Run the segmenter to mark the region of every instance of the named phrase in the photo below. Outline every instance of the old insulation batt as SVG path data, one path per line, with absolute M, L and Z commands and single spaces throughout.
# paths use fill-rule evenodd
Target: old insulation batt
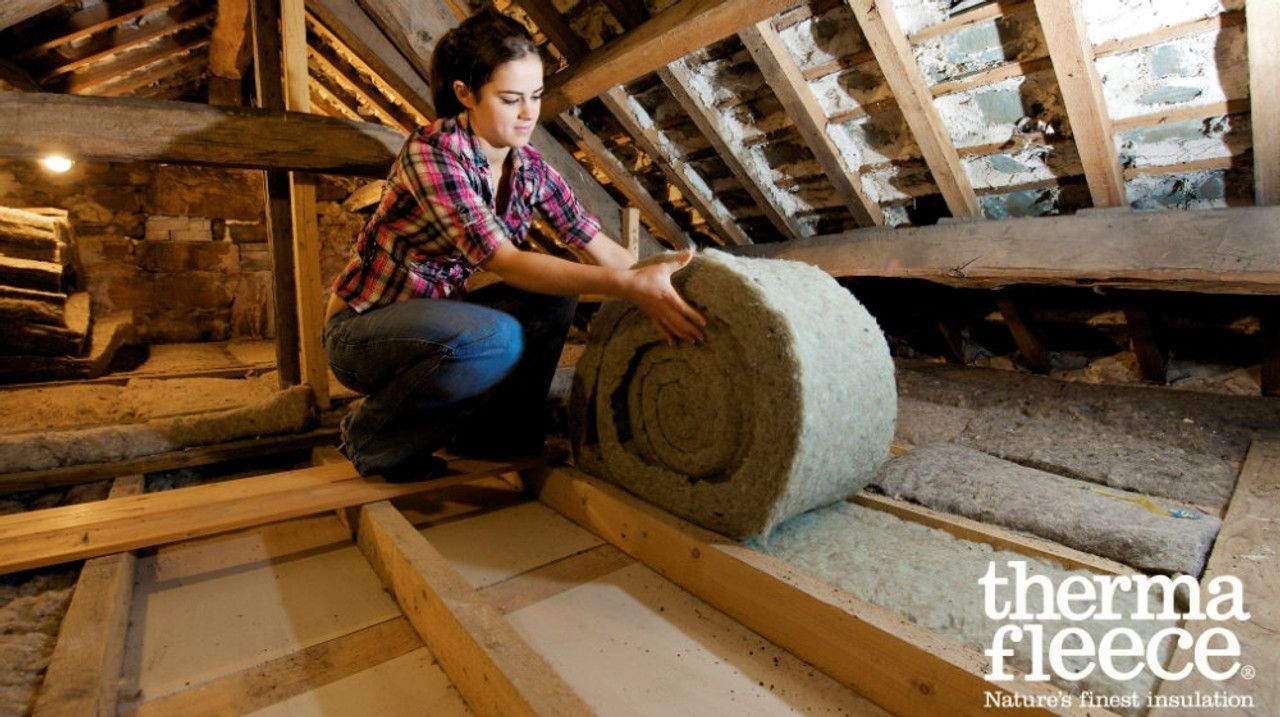
M 577 367 L 570 410 L 577 465 L 697 524 L 739 539 L 764 534 L 782 520 L 843 499 L 867 485 L 888 454 L 896 413 L 894 370 L 885 339 L 873 317 L 846 290 L 819 268 L 798 262 L 737 257 L 716 251 L 700 253 L 672 278 L 677 289 L 708 318 L 705 344 L 668 346 L 641 311 L 622 301 L 606 302 L 591 325 L 589 343 Z

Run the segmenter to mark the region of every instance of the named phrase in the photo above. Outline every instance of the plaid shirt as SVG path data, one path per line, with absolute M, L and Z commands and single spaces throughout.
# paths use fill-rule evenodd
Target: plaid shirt
M 515 150 L 511 195 L 504 215 L 498 216 L 490 183 L 490 168 L 476 137 L 456 119 L 450 118 L 417 128 L 409 137 L 388 176 L 388 183 L 377 209 L 359 233 L 350 261 L 333 284 L 333 291 L 358 312 L 412 298 L 443 298 L 464 290 L 467 279 L 504 239 L 521 246 L 528 234 L 534 208 L 539 209 L 568 243 L 583 248 L 601 228 L 597 219 L 585 211 L 562 178 L 531 145 Z

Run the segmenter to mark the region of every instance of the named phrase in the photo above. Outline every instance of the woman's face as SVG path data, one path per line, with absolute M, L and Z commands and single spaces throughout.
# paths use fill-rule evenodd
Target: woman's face
M 471 93 L 462 82 L 455 82 L 455 89 L 462 104 L 467 108 L 474 132 L 493 147 L 521 147 L 528 144 L 538 119 L 543 89 L 543 63 L 537 54 L 528 54 L 521 58 L 504 63 L 496 68 L 489 82 L 481 87 L 478 95 Z

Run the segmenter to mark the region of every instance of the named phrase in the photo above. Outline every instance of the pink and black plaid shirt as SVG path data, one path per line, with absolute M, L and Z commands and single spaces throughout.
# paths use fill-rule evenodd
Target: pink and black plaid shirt
M 560 175 L 544 161 L 539 151 L 528 145 L 516 151 L 511 197 L 504 215 L 498 216 L 490 184 L 490 168 L 476 137 L 454 117 L 419 127 L 411 134 L 388 175 L 388 185 L 375 212 L 360 231 L 349 263 L 334 282 L 333 291 L 358 312 L 412 298 L 443 298 L 462 290 L 469 275 L 505 240 L 521 246 L 529 230 L 534 209 L 539 209 L 568 243 L 583 248 L 600 229 L 599 221 L 584 210 Z

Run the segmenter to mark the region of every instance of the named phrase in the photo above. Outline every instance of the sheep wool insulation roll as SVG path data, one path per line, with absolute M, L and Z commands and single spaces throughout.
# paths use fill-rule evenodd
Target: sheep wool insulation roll
M 704 344 L 668 346 L 646 316 L 628 302 L 607 301 L 591 324 L 588 345 L 577 367 L 569 415 L 578 468 L 614 483 L 683 518 L 740 540 L 764 534 L 788 517 L 841 500 L 867 485 L 888 455 L 897 411 L 894 369 L 884 337 L 874 319 L 854 297 L 821 269 L 799 262 L 738 257 L 717 251 L 701 252 L 671 278 L 678 291 L 708 319 Z

